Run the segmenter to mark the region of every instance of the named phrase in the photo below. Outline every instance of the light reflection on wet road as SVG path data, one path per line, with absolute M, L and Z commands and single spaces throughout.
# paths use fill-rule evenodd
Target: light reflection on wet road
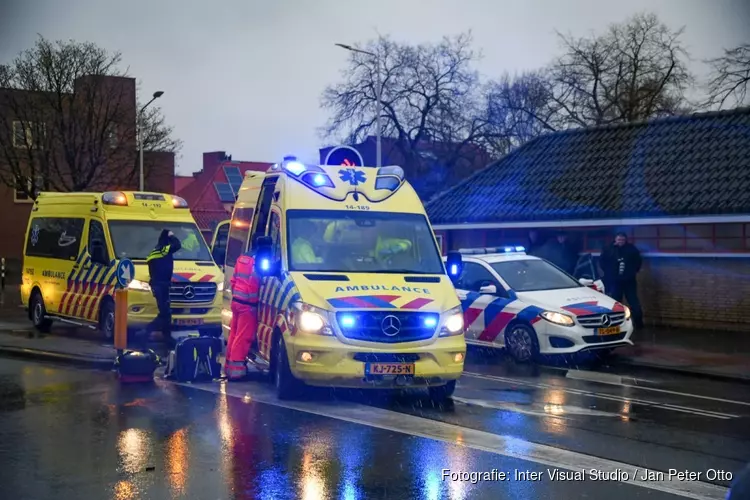
M 314 411 L 298 411 L 263 402 L 271 391 L 264 383 L 211 384 L 202 390 L 161 382 L 149 387 L 120 387 L 111 375 L 0 358 L 0 498 L 109 498 L 116 500 L 151 498 L 325 499 L 412 498 L 437 499 L 516 498 L 681 498 L 661 491 L 615 482 L 492 481 L 475 483 L 442 479 L 442 470 L 476 472 L 528 470 L 545 473 L 554 467 L 533 460 L 539 443 L 575 457 L 575 452 L 642 467 L 704 470 L 710 467 L 738 470 L 750 459 L 749 406 L 567 379 L 553 373 L 519 374 L 494 366 L 468 366 L 466 370 L 512 381 L 465 376 L 457 390 L 455 403 L 435 408 L 424 396 L 383 396 L 371 393 L 315 391 L 302 404 Z M 750 402 L 746 387 L 706 382 L 690 386 L 694 393 Z M 511 436 L 503 453 L 488 451 L 472 442 L 482 432 Z M 447 423 L 459 427 L 450 442 L 420 437 Z M 365 407 L 361 424 L 319 414 Z M 421 422 L 422 432 L 387 430 L 400 424 L 398 415 Z M 680 379 L 662 378 L 650 386 L 673 392 L 685 384 Z M 673 410 L 670 406 L 737 415 L 728 419 Z M 628 398 L 658 402 L 662 407 L 631 402 Z

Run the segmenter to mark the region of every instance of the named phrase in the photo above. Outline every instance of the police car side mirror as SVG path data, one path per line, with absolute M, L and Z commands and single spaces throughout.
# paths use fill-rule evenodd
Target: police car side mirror
M 446 267 L 448 275 L 454 284 L 457 282 L 461 275 L 463 269 L 462 256 L 459 252 L 449 252 L 447 256 L 446 263 Z
M 479 293 L 486 294 L 490 294 L 494 295 L 497 294 L 497 287 L 493 284 L 489 284 L 479 288 Z

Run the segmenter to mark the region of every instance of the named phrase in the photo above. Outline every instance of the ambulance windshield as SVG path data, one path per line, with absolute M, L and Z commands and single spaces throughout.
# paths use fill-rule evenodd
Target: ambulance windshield
M 174 260 L 189 261 L 211 261 L 212 257 L 195 223 L 156 221 L 148 221 L 117 220 L 108 222 L 115 253 L 118 258 L 128 258 L 132 260 L 144 260 L 157 244 L 160 233 L 164 229 L 170 229 L 181 242 L 182 247 L 174 256 Z
M 420 214 L 344 211 L 289 210 L 287 214 L 288 247 L 290 271 L 353 272 L 373 272 L 415 274 L 444 274 L 444 268 L 432 233 L 424 215 Z

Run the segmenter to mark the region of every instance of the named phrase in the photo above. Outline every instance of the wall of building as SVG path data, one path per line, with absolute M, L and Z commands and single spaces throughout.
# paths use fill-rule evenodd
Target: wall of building
M 697 225 L 645 226 L 626 228 L 599 227 L 595 228 L 566 228 L 566 232 L 576 241 L 581 252 L 596 253 L 612 236 L 616 230 L 624 229 L 644 254 L 644 265 L 639 277 L 639 295 L 643 304 L 646 322 L 651 325 L 731 331 L 750 331 L 750 315 L 745 314 L 750 308 L 750 236 L 750 224 Z M 528 229 L 512 229 L 435 231 L 443 245 L 443 253 L 464 248 L 528 244 Z

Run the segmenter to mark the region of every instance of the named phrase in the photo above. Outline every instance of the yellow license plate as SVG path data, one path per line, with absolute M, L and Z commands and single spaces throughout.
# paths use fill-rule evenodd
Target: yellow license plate
M 367 363 L 365 366 L 365 375 L 415 375 L 415 364 L 390 363 Z
M 615 327 L 599 328 L 598 330 L 598 334 L 601 335 L 615 335 L 620 333 L 620 330 L 619 325 Z
M 179 326 L 194 326 L 201 325 L 205 322 L 204 321 L 203 319 L 179 319 L 174 321 L 174 325 L 175 324 Z

